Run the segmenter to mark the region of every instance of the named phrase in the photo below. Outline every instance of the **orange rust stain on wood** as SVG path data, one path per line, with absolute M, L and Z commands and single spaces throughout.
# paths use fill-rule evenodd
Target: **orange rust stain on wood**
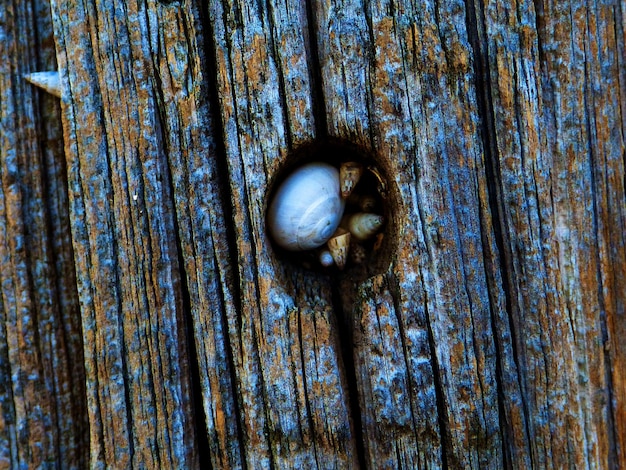
M 403 62 L 403 58 L 400 53 L 401 49 L 398 46 L 398 39 L 396 36 L 393 19 L 388 17 L 385 17 L 375 25 L 375 46 L 377 62 L 376 71 L 374 75 L 374 84 L 373 91 L 379 101 L 381 115 L 390 117 L 399 115 L 397 104 L 391 101 L 390 97 L 397 98 L 402 92 L 398 87 L 403 85 L 398 83 L 402 73 Z M 386 119 L 381 124 L 381 126 L 389 127 L 393 126 L 393 122 Z M 399 93 L 389 93 L 389 90 L 395 90 L 399 91 Z
M 515 87 L 511 77 L 510 64 L 503 58 L 499 58 L 497 62 L 498 84 L 498 90 L 502 104 L 505 109 L 512 109 L 514 101 L 513 95 L 515 92 Z
M 234 110 L 233 101 L 230 99 L 226 99 L 226 97 L 230 98 L 232 91 L 230 83 L 230 79 L 227 66 L 228 63 L 223 49 L 219 48 L 216 48 L 216 63 L 218 67 L 217 72 L 219 86 L 221 87 L 220 94 L 223 98 L 220 100 L 222 115 L 223 113 L 222 119 L 227 120 L 234 115 Z
M 441 47 L 439 35 L 434 24 L 422 28 L 416 23 L 412 23 L 410 27 L 406 29 L 404 40 L 407 47 L 407 57 L 413 58 L 412 65 L 415 65 L 419 71 L 426 73 L 431 73 L 436 76 L 440 76 L 446 72 L 446 63 L 445 56 Z
M 260 34 L 255 34 L 252 39 L 252 42 L 249 50 L 245 55 L 245 65 L 248 78 L 249 76 L 248 85 L 252 90 L 261 90 L 270 76 L 270 71 L 268 70 L 269 62 L 268 52 L 269 48 L 265 36 Z
M 445 51 L 446 63 L 446 72 L 452 75 L 463 75 L 467 73 L 471 70 L 471 64 L 470 53 L 467 47 L 457 40 L 449 43 Z

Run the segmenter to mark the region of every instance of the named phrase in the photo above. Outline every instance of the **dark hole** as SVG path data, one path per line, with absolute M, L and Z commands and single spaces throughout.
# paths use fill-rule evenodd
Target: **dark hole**
M 368 277 L 386 270 L 390 262 L 394 243 L 395 223 L 392 210 L 397 201 L 397 196 L 384 164 L 377 159 L 373 152 L 346 141 L 333 140 L 308 144 L 295 149 L 288 157 L 283 166 L 270 181 L 268 195 L 265 204 L 266 213 L 278 190 L 288 176 L 310 162 L 321 162 L 329 164 L 338 169 L 345 162 L 357 162 L 362 168 L 362 175 L 350 195 L 345 199 L 344 220 L 340 225 L 349 231 L 347 218 L 358 213 L 364 213 L 382 216 L 383 224 L 378 231 L 366 240 L 357 240 L 353 233 L 350 238 L 345 267 L 341 270 L 336 264 L 326 267 L 320 263 L 321 252 L 329 249 L 327 243 L 319 248 L 302 251 L 291 251 L 280 247 L 272 238 L 269 225 L 266 230 L 277 259 L 288 267 L 294 269 L 305 269 L 335 276 L 349 276 L 357 279 Z

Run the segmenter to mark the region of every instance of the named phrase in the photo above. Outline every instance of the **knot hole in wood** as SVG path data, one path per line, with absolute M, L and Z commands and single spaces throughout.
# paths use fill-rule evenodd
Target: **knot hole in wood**
M 390 165 L 371 151 L 348 141 L 334 139 L 301 145 L 287 156 L 284 163 L 270 179 L 266 201 L 266 232 L 277 260 L 289 269 L 305 269 L 343 278 L 364 279 L 387 271 L 396 245 L 396 210 L 399 203 L 398 191 L 388 173 Z

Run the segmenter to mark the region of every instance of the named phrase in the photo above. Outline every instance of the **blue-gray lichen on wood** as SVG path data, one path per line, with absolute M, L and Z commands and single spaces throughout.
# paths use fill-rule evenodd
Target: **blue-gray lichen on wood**
M 55 310 L 15 295 L 36 285 L 52 278 L 51 256 L 33 240 L 47 227 L 39 213 L 53 202 L 69 210 L 82 322 L 90 463 L 92 467 L 257 468 L 492 468 L 539 467 L 612 468 L 626 465 L 626 352 L 622 344 L 626 271 L 624 174 L 624 36 L 616 6 L 573 0 L 569 3 L 435 2 L 377 1 L 277 2 L 213 1 L 201 6 L 188 2 L 117 2 L 113 5 L 53 0 L 51 9 L 64 98 L 62 103 L 68 188 L 67 203 L 61 184 L 52 192 L 37 184 L 38 165 L 29 166 L 25 150 L 37 150 L 39 128 L 3 108 L 3 126 L 28 133 L 28 147 L 4 133 L 2 151 L 4 225 L 10 244 L 4 246 L 2 314 L 7 341 L 0 341 L 0 368 L 11 381 L 0 384 L 8 418 L 0 422 L 1 456 L 10 455 L 12 438 L 59 462 L 54 450 L 39 432 L 11 435 L 13 420 L 57 436 L 46 420 L 52 408 L 46 398 L 32 418 L 18 414 L 25 391 L 46 386 L 68 371 L 61 358 L 54 376 L 29 345 L 55 355 L 32 326 Z M 347 139 L 372 152 L 389 180 L 393 233 L 385 232 L 388 264 L 367 276 L 329 275 L 284 263 L 275 253 L 265 233 L 266 198 L 270 183 L 295 149 L 313 140 Z M 28 102 L 35 93 L 20 77 L 35 70 L 52 70 L 57 64 L 31 63 L 27 70 L 7 70 L 1 90 L 19 97 L 1 103 Z M 25 59 L 8 55 L 4 64 L 20 64 Z M 0 28 L 10 21 L 0 13 Z M 71 432 L 66 442 L 81 442 Z
M 85 468 L 88 463 L 88 450 L 84 363 L 82 359 L 82 337 L 68 215 L 67 192 L 59 102 L 54 97 L 42 96 L 23 78 L 26 72 L 56 65 L 50 13 L 43 2 L 16 2 L 0 7 L 0 250 L 0 468 Z

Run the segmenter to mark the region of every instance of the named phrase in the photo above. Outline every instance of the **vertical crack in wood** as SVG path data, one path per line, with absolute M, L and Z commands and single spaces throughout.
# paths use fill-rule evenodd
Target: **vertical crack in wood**
M 0 431 L 3 447 L 0 451 L 3 463 L 15 466 L 39 466 L 57 462 L 76 467 L 84 466 L 88 454 L 86 428 L 86 399 L 83 386 L 85 379 L 82 359 L 82 345 L 69 222 L 66 177 L 58 103 L 39 93 L 23 82 L 25 73 L 40 68 L 56 67 L 49 1 L 41 0 L 29 2 L 9 2 L 0 12 L 0 28 L 3 37 L 2 98 L 3 145 L 1 149 L 3 181 L 0 188 L 0 202 L 3 212 L 0 216 L 0 232 L 5 235 L 3 272 L 4 294 L 0 300 L 0 374 L 3 378 L 0 396 Z M 14 299 L 15 289 L 22 290 Z M 33 386 L 36 393 L 30 395 Z
M 204 469 L 213 470 L 210 455 L 210 449 L 207 431 L 207 421 L 204 408 L 198 357 L 193 326 L 193 318 L 191 308 L 191 299 L 188 282 L 188 274 L 185 267 L 183 246 L 180 233 L 181 230 L 176 202 L 176 193 L 170 161 L 162 165 L 166 174 L 167 182 L 170 192 L 168 201 L 172 215 L 173 231 L 177 257 L 176 267 L 179 273 L 182 310 L 190 379 L 191 404 L 194 413 L 193 420 L 193 427 L 196 437 L 195 443 L 199 461 L 200 468 Z M 167 146 L 168 139 L 163 135 L 164 129 L 163 123 L 165 119 L 163 115 L 165 98 L 162 91 L 163 87 L 158 73 L 153 75 L 156 85 L 152 88 L 157 94 L 158 107 L 154 117 L 158 123 L 157 127 L 161 134 L 160 138 L 163 145 Z M 165 153 L 169 156 L 169 149 L 165 148 Z
M 603 207 L 603 202 L 597 200 L 602 197 L 599 187 L 601 185 L 598 164 L 602 165 L 602 156 L 596 150 L 599 146 L 596 141 L 597 137 L 594 95 L 594 83 L 592 83 L 594 72 L 590 70 L 591 60 L 585 60 L 585 69 L 583 84 L 583 96 L 585 111 L 586 132 L 589 137 L 587 152 L 588 164 L 591 175 L 590 181 L 591 189 L 593 232 L 598 245 L 595 250 L 596 263 L 597 294 L 599 311 L 600 329 L 603 345 L 609 344 L 609 329 L 607 315 L 607 301 L 604 290 L 613 291 L 612 285 L 608 289 L 605 285 L 606 280 L 603 275 L 602 241 L 606 235 L 602 233 L 601 222 L 601 210 L 611 211 L 609 207 Z M 608 465 L 611 470 L 619 468 L 619 458 L 616 417 L 614 405 L 616 402 L 615 398 L 613 374 L 614 366 L 611 354 L 602 347 L 602 354 L 604 358 L 604 372 L 606 383 L 606 397 L 608 404 L 607 422 L 608 456 Z M 591 35 L 593 31 L 586 31 Z M 584 47 L 591 47 L 586 43 Z
M 443 470 L 453 469 L 459 466 L 459 462 L 449 462 L 448 455 L 453 456 L 451 439 L 449 423 L 446 418 L 448 414 L 446 410 L 445 394 L 441 378 L 442 373 L 437 354 L 437 347 L 431 323 L 431 314 L 429 311 L 428 302 L 424 302 L 424 317 L 426 324 L 428 345 L 429 347 L 433 372 L 433 379 L 436 398 L 437 415 L 440 433 L 441 445 L 441 461 Z M 420 277 L 420 282 L 424 285 L 424 279 Z
M 619 83 L 621 110 L 621 114 L 619 117 L 622 123 L 622 142 L 626 141 L 626 29 L 626 12 L 619 6 L 614 6 L 616 30 L 615 33 L 617 39 L 616 41 L 618 54 L 617 55 L 617 67 L 620 72 L 618 77 Z M 626 147 L 622 148 L 623 166 L 626 167 Z M 624 195 L 626 200 L 626 170 L 623 177 L 623 185 L 625 190 Z M 626 8 L 626 6 L 622 1 L 623 8 Z
M 345 286 L 344 282 L 331 282 L 331 290 L 333 310 L 336 316 L 336 323 L 338 330 L 337 336 L 340 341 L 340 347 L 341 359 L 345 376 L 349 401 L 349 406 L 359 467 L 362 469 L 368 468 L 367 462 L 368 462 L 363 433 L 363 420 L 360 407 L 361 402 L 354 361 L 354 345 L 353 341 L 354 335 L 354 323 L 352 318 L 347 318 L 346 309 L 341 299 L 344 295 L 340 292 Z
M 424 291 L 425 298 L 423 303 L 424 311 L 423 316 L 425 327 L 425 332 L 433 377 L 433 387 L 435 394 L 435 403 L 437 418 L 437 423 L 439 430 L 441 467 L 445 470 L 458 468 L 459 463 L 455 462 L 450 466 L 448 455 L 453 456 L 449 423 L 446 417 L 448 416 L 444 390 L 441 378 L 441 369 L 438 358 L 435 337 L 432 326 L 431 318 L 433 317 L 429 307 L 428 291 Z M 427 218 L 423 208 L 418 205 L 417 210 L 419 213 L 419 221 L 422 225 L 422 229 L 425 233 L 428 229 L 425 223 Z M 421 269 L 417 274 L 419 278 L 419 285 L 426 285 L 427 283 Z M 428 255 L 430 258 L 430 251 Z
M 625 32 L 626 22 L 625 12 L 623 9 L 626 5 L 623 1 L 620 5 L 614 7 L 616 28 L 617 62 L 619 73 L 619 83 L 621 110 L 621 114 L 619 117 L 622 123 L 622 142 L 626 141 L 626 30 Z M 620 458 L 626 461 L 626 448 L 620 448 L 626 436 L 619 437 L 620 430 L 615 425 L 611 429 L 612 434 L 610 436 L 612 442 L 611 457 L 615 459 L 611 464 L 613 469 L 618 469 L 620 465 Z M 610 400 L 610 408 L 614 419 L 614 423 L 618 424 L 619 416 L 617 398 L 613 393 L 609 396 Z M 607 331 L 603 331 L 605 349 L 604 356 L 609 357 L 606 347 L 611 345 L 611 339 Z M 622 165 L 626 169 L 626 146 L 622 145 Z M 606 373 L 611 380 L 609 383 L 611 393 L 614 389 L 614 383 L 610 368 Z M 624 198 L 626 201 L 626 170 L 622 177 L 622 184 L 624 188 Z M 624 339 L 613 340 L 613 344 L 619 343 L 623 344 Z M 606 321 L 603 321 L 603 328 L 607 328 Z M 612 368 L 616 365 L 611 364 Z
M 103 193 L 108 195 L 110 202 L 109 210 L 104 212 L 102 218 L 105 222 L 105 226 L 110 229 L 107 237 L 110 244 L 109 254 L 111 258 L 114 278 L 110 283 L 115 286 L 112 290 L 117 306 L 117 312 L 124 312 L 123 289 L 121 278 L 123 274 L 119 261 L 121 252 L 120 241 L 113 232 L 113 228 L 119 226 L 114 209 L 116 205 L 116 195 L 113 186 L 113 179 L 112 174 L 115 170 L 111 157 L 112 153 L 106 135 L 103 139 L 103 149 L 101 155 L 105 156 L 106 160 L 102 167 L 108 174 L 103 177 Z M 131 384 L 127 378 L 131 377 L 129 363 L 130 351 L 122 317 L 115 315 L 116 327 L 119 335 L 121 352 L 119 359 L 121 366 L 122 385 L 123 389 L 125 416 L 129 462 L 133 462 L 136 454 L 134 424 L 134 410 L 132 405 Z M 100 122 L 106 122 L 104 105 L 100 110 Z M 100 355 L 94 358 L 96 365 L 99 361 L 106 362 L 106 358 Z M 99 94 L 101 100 L 103 95 Z
M 502 288 L 505 298 L 505 306 L 512 338 L 513 358 L 518 371 L 518 386 L 521 391 L 525 389 L 522 382 L 522 371 L 517 348 L 518 340 L 513 319 L 513 309 L 512 298 L 513 292 L 510 261 L 506 256 L 506 231 L 503 226 L 502 194 L 498 183 L 501 179 L 496 141 L 495 118 L 491 95 L 491 79 L 487 47 L 483 0 L 465 0 L 466 8 L 466 28 L 473 56 L 477 108 L 480 119 L 480 133 L 483 146 L 488 197 L 493 230 L 500 263 L 499 268 L 502 274 Z M 496 348 L 496 376 L 498 391 L 500 429 L 504 462 L 507 468 L 513 468 L 515 464 L 511 452 L 508 425 L 505 421 L 505 392 L 503 388 L 503 347 L 498 333 L 493 335 Z M 526 440 L 531 439 L 528 404 L 524 393 L 521 393 Z M 493 301 L 489 302 L 492 330 L 497 333 L 501 330 L 496 323 Z M 529 452 L 534 469 L 533 452 Z M 530 450 L 530 441 L 526 443 Z
M 68 310 L 64 315 L 60 315 L 60 334 L 65 348 L 61 351 L 65 356 L 66 363 L 71 365 L 71 375 L 76 374 L 80 376 L 74 380 L 72 396 L 77 401 L 72 403 L 71 415 L 77 428 L 78 452 L 87 455 L 87 439 L 84 430 L 88 425 L 86 409 L 85 372 L 83 358 L 83 341 L 82 334 L 70 339 L 70 333 L 75 327 L 68 321 L 70 316 L 75 317 L 80 329 L 80 309 L 76 284 L 76 273 L 74 261 L 74 254 L 71 238 L 67 176 L 63 146 L 59 145 L 57 149 L 42 156 L 43 161 L 42 182 L 44 196 L 49 202 L 45 204 L 46 218 L 46 232 L 54 273 L 52 281 L 54 285 L 52 294 L 61 311 Z M 59 103 L 51 97 L 42 96 L 39 101 L 39 112 L 41 116 L 50 115 L 50 109 L 44 109 L 52 106 L 59 110 Z M 38 135 L 49 139 L 49 123 L 38 122 Z M 53 126 L 61 132 L 61 118 L 57 112 Z M 72 350 L 72 343 L 79 350 Z M 59 447 L 57 455 L 63 455 Z M 58 420 L 70 419 L 62 416 Z M 78 353 L 78 358 L 72 355 Z
M 609 469 L 619 469 L 619 458 L 617 446 L 616 424 L 613 404 L 615 403 L 614 384 L 612 371 L 614 367 L 611 354 L 607 354 L 606 349 L 602 348 L 604 359 L 604 373 L 606 382 L 608 406 L 609 411 L 606 417 L 608 421 L 607 426 L 609 451 L 608 460 Z M 598 160 L 594 150 L 593 138 L 590 138 L 587 152 L 588 162 L 591 174 L 590 181 L 593 207 L 592 211 L 593 231 L 595 240 L 601 241 L 603 237 L 599 225 L 599 220 L 602 203 L 598 201 L 598 171 L 594 163 Z M 608 344 L 609 339 L 606 300 L 604 292 L 604 279 L 602 271 L 602 264 L 601 247 L 598 246 L 594 252 L 596 259 L 597 294 L 599 311 L 600 329 L 603 345 Z M 591 93 L 588 77 L 587 62 L 585 62 L 584 96 L 587 133 L 590 137 L 596 135 L 592 128 L 593 105 L 587 102 Z
M 305 350 L 301 346 L 300 351 L 300 360 L 302 365 L 303 385 L 302 383 L 305 399 L 304 401 L 305 405 L 307 419 L 307 423 L 312 430 L 314 428 L 314 424 L 312 411 L 310 403 L 310 394 L 306 374 L 306 367 L 303 365 L 306 364 Z M 304 340 L 302 322 L 302 312 L 298 312 L 298 340 L 300 344 L 304 344 Z M 316 442 L 313 440 L 312 446 L 316 461 L 318 461 L 318 455 Z
M 407 343 L 407 333 L 405 324 L 401 318 L 402 306 L 398 296 L 393 296 L 392 299 L 396 315 L 396 319 L 400 333 L 400 338 L 405 364 L 410 364 L 410 352 Z M 407 390 L 409 396 L 413 423 L 413 430 L 416 442 L 419 442 L 419 436 L 416 431 L 419 425 L 416 421 L 417 412 L 414 407 L 414 403 L 418 401 L 413 388 L 409 386 Z M 443 468 L 447 468 L 447 458 L 445 450 L 445 443 L 442 442 L 440 455 Z M 389 276 L 387 281 L 393 284 L 395 292 L 400 292 L 401 288 L 395 276 Z M 439 435 L 442 440 L 444 437 L 444 428 L 442 428 L 442 416 L 438 407 L 438 415 Z M 415 377 L 411 377 L 413 371 L 408 369 L 409 380 L 412 382 L 416 381 Z M 424 315 L 428 325 L 428 332 L 430 338 L 430 324 L 428 315 Z M 433 354 L 432 346 L 430 341 L 428 341 L 430 353 Z M 420 276 L 421 285 L 425 282 Z M 434 374 L 439 373 L 434 368 Z M 437 396 L 437 401 L 439 405 L 439 397 Z M 398 458 L 398 462 L 402 461 Z M 437 390 L 434 391 L 437 395 Z M 427 302 L 425 304 L 427 309 Z
M 43 117 L 37 121 L 37 131 L 42 143 L 42 170 L 41 175 L 45 205 L 45 225 L 47 242 L 51 256 L 53 274 L 52 278 L 54 303 L 59 305 L 59 332 L 63 346 L 60 351 L 70 368 L 71 392 L 71 409 L 64 411 L 57 409 L 59 426 L 71 421 L 76 434 L 73 448 L 69 450 L 79 465 L 85 465 L 88 459 L 88 435 L 87 398 L 85 386 L 85 372 L 82 334 L 71 334 L 76 331 L 81 332 L 80 308 L 76 283 L 76 273 L 70 223 L 67 166 L 64 150 L 60 102 L 44 94 L 39 94 L 37 101 L 38 114 Z M 44 0 L 33 4 L 35 19 L 33 29 L 36 45 L 36 61 L 38 69 L 50 68 L 55 70 L 41 74 L 29 74 L 31 83 L 38 85 L 37 78 L 43 78 L 42 88 L 60 99 L 61 91 L 54 38 L 52 11 L 50 1 Z M 63 448 L 63 440 L 67 437 L 62 435 L 57 437 L 57 453 L 63 459 L 68 459 L 68 450 Z M 61 427 L 60 434 L 67 434 L 67 428 Z
M 363 433 L 363 419 L 361 414 L 359 392 L 354 361 L 353 330 L 354 325 L 351 319 L 346 318 L 346 313 L 342 305 L 340 289 L 342 283 L 332 283 L 331 291 L 333 310 L 336 316 L 336 324 L 339 330 L 337 337 L 340 341 L 341 360 L 346 382 L 353 435 L 355 444 L 357 461 L 360 468 L 367 468 L 367 458 Z M 319 25 L 315 11 L 318 7 L 316 1 L 307 1 L 306 6 L 307 33 L 308 44 L 309 68 L 311 76 L 311 87 L 315 134 L 319 141 L 327 141 L 329 137 L 322 73 L 317 36 Z
M 278 89 L 280 97 L 281 107 L 281 111 L 283 115 L 283 121 L 287 124 L 285 127 L 285 136 L 287 148 L 291 150 L 293 145 L 292 123 L 290 122 L 288 109 L 289 109 L 287 98 L 284 70 L 281 66 L 276 67 L 276 72 L 278 76 Z M 271 50 L 275 57 L 281 56 L 275 40 L 276 32 L 276 27 L 273 20 L 274 16 L 272 4 L 269 0 L 266 0 L 265 7 L 268 12 L 268 30 L 267 39 Z
M 219 196 L 222 201 L 223 217 L 225 224 L 229 263 L 233 267 L 237 265 L 238 254 L 235 231 L 235 222 L 232 205 L 227 203 L 233 200 L 232 191 L 228 182 L 230 177 L 225 146 L 225 132 L 218 111 L 221 109 L 217 87 L 218 77 L 217 48 L 214 29 L 210 19 L 209 5 L 198 8 L 202 23 L 206 32 L 202 37 L 205 54 L 203 62 L 206 69 L 208 101 L 215 137 L 216 171 L 220 180 L 218 186 Z M 244 417 L 242 411 L 242 397 L 237 376 L 233 347 L 231 341 L 230 329 L 226 310 L 222 309 L 221 320 L 226 333 L 224 337 L 230 381 L 234 395 L 232 399 L 236 421 L 237 436 L 241 457 L 242 470 L 247 470 L 246 447 L 242 428 Z M 231 284 L 233 291 L 232 300 L 236 314 L 237 323 L 235 327 L 239 338 L 242 327 L 241 322 L 242 306 L 241 279 L 239 269 L 232 269 L 233 282 Z M 222 293 L 221 294 L 224 305 L 225 301 Z
M 175 201 L 172 200 L 175 240 L 178 257 L 178 268 L 180 277 L 183 314 L 185 325 L 187 348 L 191 386 L 192 404 L 194 412 L 193 420 L 196 437 L 196 443 L 200 468 L 212 470 L 213 468 L 210 457 L 210 450 L 207 429 L 207 421 L 204 408 L 198 357 L 193 325 L 193 320 L 188 282 L 188 275 L 186 271 L 180 235 L 180 229 L 177 212 L 175 208 Z M 171 175 L 169 175 L 172 194 L 175 194 Z
M 319 26 L 315 12 L 317 1 L 306 1 L 307 26 L 306 31 L 308 35 L 309 57 L 310 57 L 309 66 L 311 77 L 311 87 L 312 95 L 311 99 L 313 106 L 313 112 L 315 127 L 315 133 L 318 140 L 323 141 L 328 138 L 328 123 L 327 119 L 324 92 L 322 82 L 322 70 L 319 55 L 319 48 L 317 40 L 317 33 Z

